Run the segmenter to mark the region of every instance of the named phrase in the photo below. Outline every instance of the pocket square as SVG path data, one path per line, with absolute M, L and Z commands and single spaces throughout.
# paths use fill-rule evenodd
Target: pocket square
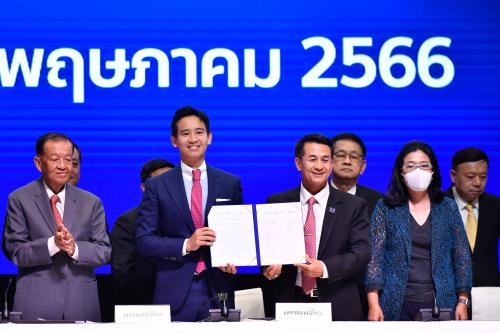
M 232 200 L 228 198 L 216 198 L 216 202 L 227 202 Z

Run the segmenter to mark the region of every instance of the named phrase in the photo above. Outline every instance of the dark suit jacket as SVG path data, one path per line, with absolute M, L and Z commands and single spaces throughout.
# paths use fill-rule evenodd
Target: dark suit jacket
M 22 319 L 33 320 L 40 318 L 55 320 L 59 319 L 100 321 L 100 313 L 96 277 L 92 268 L 107 264 L 111 255 L 111 248 L 107 233 L 104 211 L 100 199 L 90 193 L 68 184 L 66 188 L 66 195 L 63 220 L 66 227 L 72 234 L 78 246 L 79 256 L 78 262 L 61 251 L 50 258 L 47 243 L 48 239 L 56 233 L 56 224 L 42 180 L 38 179 L 12 192 L 9 196 L 4 232 L 5 249 L 13 262 L 18 268 L 18 273 L 13 311 L 22 311 Z
M 368 212 L 369 219 L 373 213 L 373 212 L 378 200 L 383 198 L 383 194 L 380 192 L 372 189 L 368 187 L 357 184 L 356 187 L 356 193 L 355 195 L 362 198 L 366 200 Z
M 477 235 L 474 252 L 471 251 L 473 268 L 473 286 L 500 286 L 500 275 L 498 265 L 498 243 L 500 235 L 500 198 L 494 195 L 487 193 L 483 193 L 479 198 L 479 214 Z M 446 195 L 454 199 L 452 188 L 451 186 L 446 192 Z
M 112 248 L 111 272 L 114 282 L 114 293 L 117 304 L 152 304 L 155 287 L 156 261 L 152 258 L 140 255 L 136 250 L 135 237 L 137 222 L 138 208 L 134 208 L 121 215 L 116 221 L 113 227 L 110 237 Z
M 196 229 L 192 219 L 183 181 L 181 167 L 177 167 L 164 174 L 148 179 L 142 201 L 139 209 L 137 230 L 136 234 L 137 248 L 142 254 L 158 258 L 157 267 L 156 288 L 154 296 L 154 304 L 170 304 L 172 311 L 178 311 L 182 305 L 188 293 L 200 254 L 204 257 L 207 267 L 208 281 L 212 294 L 219 292 L 228 292 L 231 298 L 230 303 L 234 303 L 234 277 L 215 268 L 211 268 L 210 253 L 209 248 L 203 247 L 182 257 L 182 249 L 184 240 L 190 237 Z M 207 170 L 208 182 L 208 194 L 205 212 L 205 226 L 210 208 L 217 204 L 217 199 L 230 199 L 227 201 L 221 201 L 220 204 L 242 204 L 242 192 L 240 178 L 209 166 Z
M 332 320 L 364 320 L 358 289 L 357 275 L 364 270 L 370 258 L 369 238 L 369 220 L 365 201 L 349 194 L 335 189 L 330 186 L 330 192 L 325 213 L 318 252 L 318 259 L 323 261 L 328 271 L 329 279 L 316 279 L 320 302 L 332 302 Z M 295 297 L 295 283 L 298 269 L 291 265 L 285 265 L 279 278 L 272 281 L 275 302 L 293 302 Z M 267 203 L 300 202 L 300 187 L 291 190 L 273 195 L 267 199 Z

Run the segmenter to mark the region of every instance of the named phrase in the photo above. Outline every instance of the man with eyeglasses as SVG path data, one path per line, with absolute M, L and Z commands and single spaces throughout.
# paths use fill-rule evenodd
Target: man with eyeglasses
M 377 201 L 383 197 L 382 193 L 362 185 L 357 184 L 359 178 L 366 168 L 366 146 L 360 137 L 352 133 L 342 133 L 332 137 L 332 145 L 334 153 L 333 160 L 333 164 L 331 176 L 331 183 L 332 187 L 364 199 L 367 203 L 368 216 L 370 218 L 376 205 Z M 368 313 L 368 307 L 364 284 L 364 273 L 360 272 L 357 278 L 358 284 L 358 288 L 362 305 L 362 310 L 366 319 Z
M 363 174 L 366 168 L 366 146 L 360 137 L 352 133 L 342 133 L 333 137 L 332 141 L 334 152 L 333 167 L 331 175 L 331 185 L 335 188 L 362 198 L 367 202 L 369 217 L 371 215 L 378 200 L 383 197 L 382 193 L 365 186 L 359 185 L 358 180 L 361 174 Z

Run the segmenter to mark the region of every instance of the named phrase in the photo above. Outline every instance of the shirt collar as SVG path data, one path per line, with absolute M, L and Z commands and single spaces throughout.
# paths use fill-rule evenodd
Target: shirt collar
M 351 195 L 356 195 L 357 186 L 355 184 L 353 187 L 349 189 L 346 193 L 353 194 Z M 340 190 L 334 183 L 332 179 L 331 182 L 332 187 L 338 190 Z
M 327 201 L 330 193 L 328 182 L 325 187 L 319 192 L 315 195 L 314 196 L 314 197 L 318 203 L 322 206 L 326 206 Z M 300 191 L 300 202 L 303 204 L 307 204 L 308 199 L 313 195 L 306 190 L 303 185 L 304 184 L 301 184 Z
M 62 205 L 64 207 L 65 198 L 66 190 L 66 185 L 64 185 L 64 186 L 60 192 L 56 194 L 59 198 Z M 43 184 L 49 199 L 55 194 L 45 182 L 44 180 L 43 183 Z
M 181 161 L 181 168 L 183 176 L 188 178 L 191 179 L 192 179 L 193 175 L 192 172 L 193 168 L 190 167 Z M 201 170 L 201 178 L 204 178 L 206 174 L 207 166 L 205 162 L 204 160 L 202 164 L 198 169 Z
M 462 199 L 462 198 L 458 193 L 455 186 L 453 186 L 452 189 L 454 197 L 459 209 L 460 210 L 464 209 L 468 202 Z M 474 206 L 472 207 L 478 209 L 478 199 L 475 199 L 471 204 Z

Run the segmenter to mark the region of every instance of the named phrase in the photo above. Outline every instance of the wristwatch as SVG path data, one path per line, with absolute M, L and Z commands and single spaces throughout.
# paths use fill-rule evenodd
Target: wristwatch
M 466 305 L 467 308 L 470 308 L 471 303 L 469 299 L 467 298 L 458 298 L 458 302 L 459 304 L 463 304 Z

